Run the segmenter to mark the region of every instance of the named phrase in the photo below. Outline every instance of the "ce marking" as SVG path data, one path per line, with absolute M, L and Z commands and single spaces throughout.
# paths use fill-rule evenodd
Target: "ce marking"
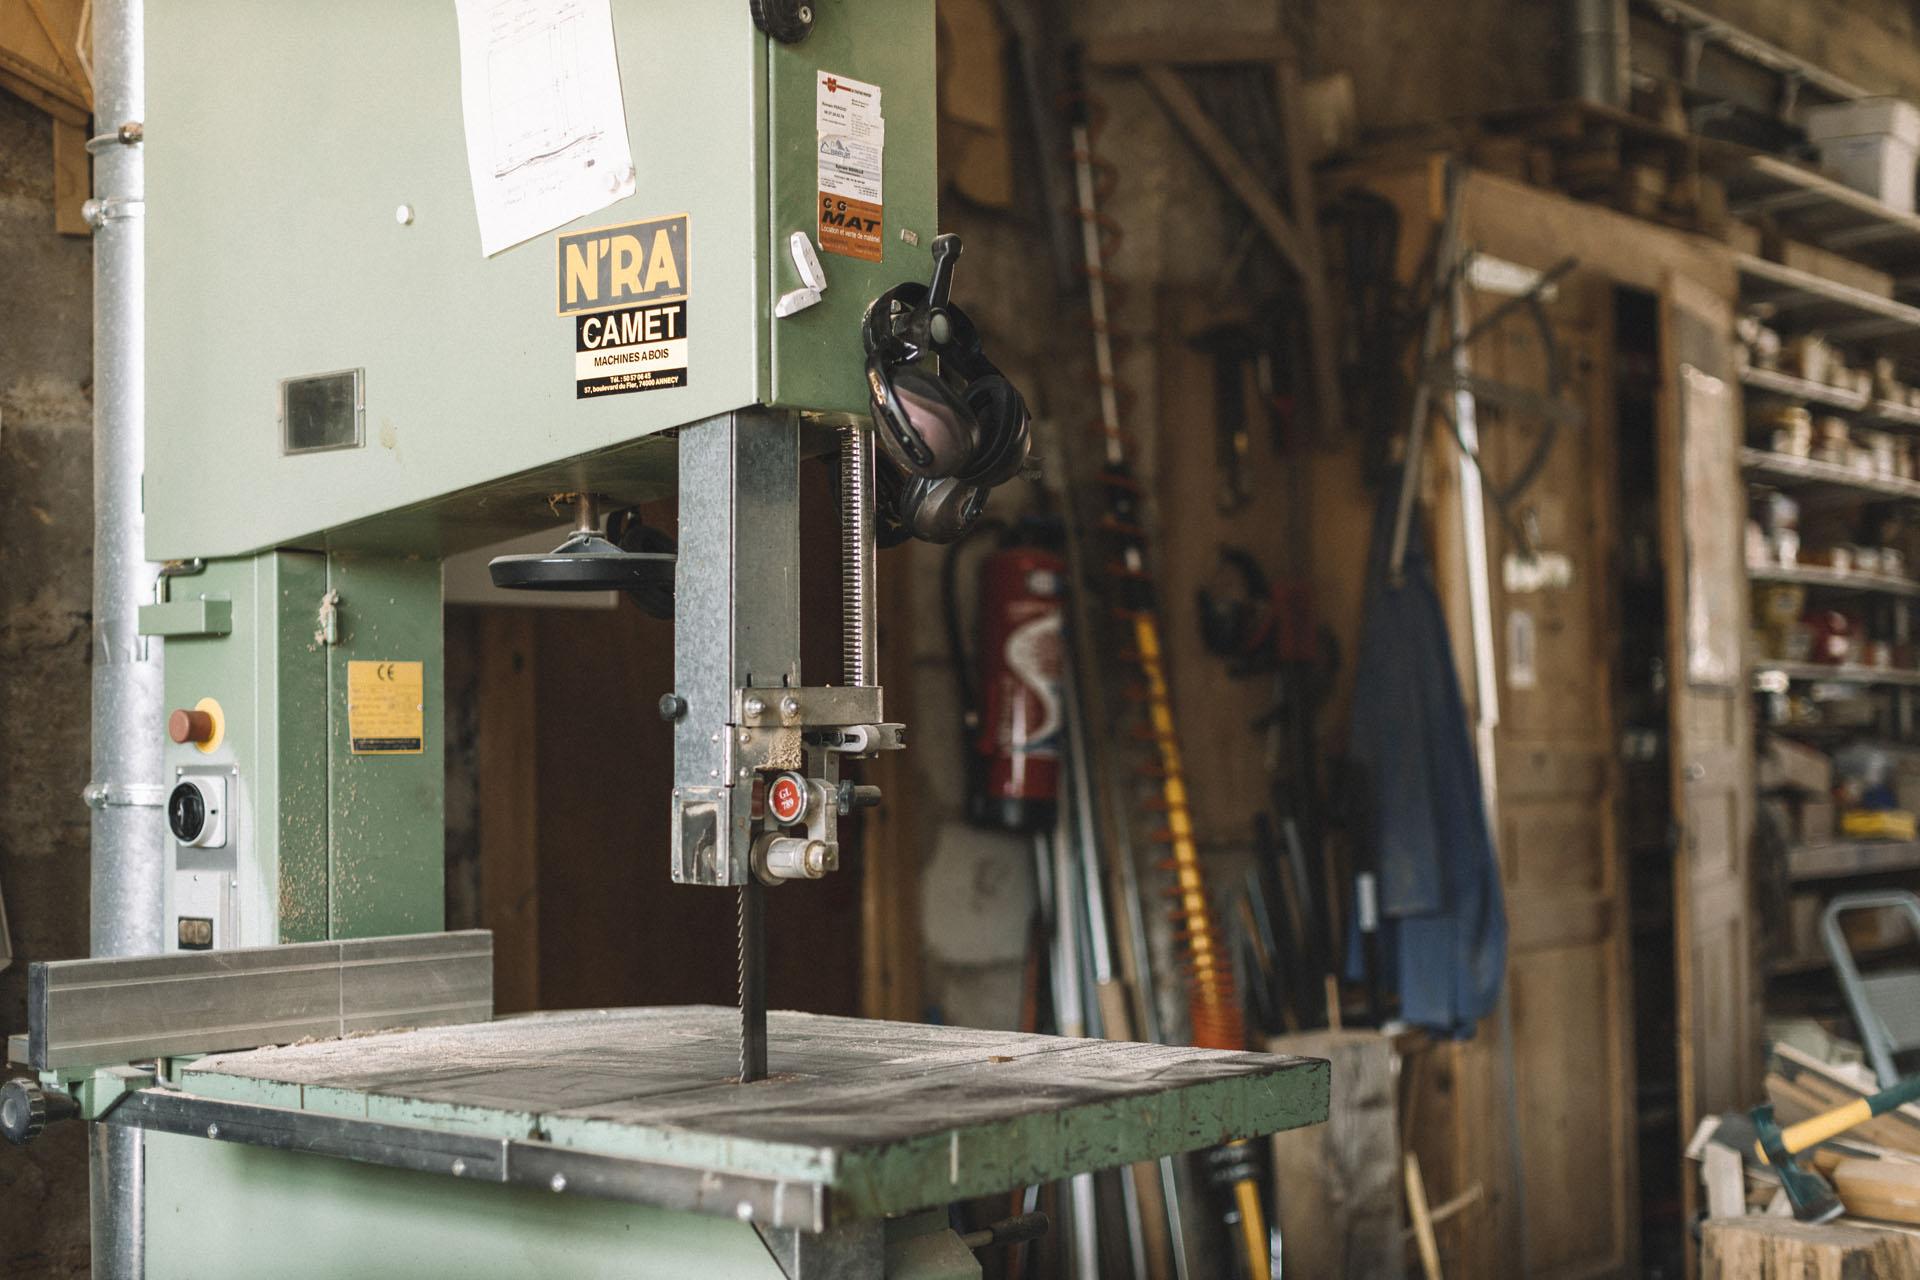
M 377 665 L 374 678 L 383 682 L 393 682 L 395 678 L 395 669 L 397 664 L 393 662 L 384 662 Z

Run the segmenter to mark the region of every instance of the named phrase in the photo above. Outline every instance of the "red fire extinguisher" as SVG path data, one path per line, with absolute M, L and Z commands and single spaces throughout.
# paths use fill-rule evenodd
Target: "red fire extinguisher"
M 977 758 L 974 815 L 978 821 L 1019 831 L 1036 830 L 1052 821 L 1059 785 L 1059 756 L 1065 719 L 1061 683 L 1066 565 L 1054 552 L 1029 543 L 1010 542 L 991 553 L 982 564 L 979 578 L 978 723 L 973 746 Z

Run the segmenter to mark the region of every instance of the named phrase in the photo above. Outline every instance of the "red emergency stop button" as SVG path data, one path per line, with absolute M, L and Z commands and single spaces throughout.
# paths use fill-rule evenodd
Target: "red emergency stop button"
M 168 733 L 171 740 L 178 744 L 204 745 L 212 741 L 216 732 L 216 720 L 210 712 L 200 709 L 176 709 L 171 713 L 168 723 Z
M 769 810 L 777 821 L 784 825 L 796 824 L 804 818 L 807 808 L 807 793 L 804 780 L 795 774 L 785 773 L 776 778 L 769 787 L 767 801 Z

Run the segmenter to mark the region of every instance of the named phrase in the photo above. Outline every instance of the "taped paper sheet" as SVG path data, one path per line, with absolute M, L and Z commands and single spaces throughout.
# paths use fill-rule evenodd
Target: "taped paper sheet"
M 881 112 L 882 90 L 877 86 L 821 70 L 816 75 L 816 123 L 818 152 L 819 240 L 821 250 L 875 262 L 882 261 L 884 119 Z
M 455 0 L 460 38 L 462 99 L 469 164 L 484 255 L 489 256 L 634 194 L 635 176 L 614 49 L 610 0 Z

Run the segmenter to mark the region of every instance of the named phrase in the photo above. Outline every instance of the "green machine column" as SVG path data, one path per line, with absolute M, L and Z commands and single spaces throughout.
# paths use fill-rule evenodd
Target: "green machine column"
M 444 853 L 443 640 L 440 562 L 427 559 L 335 554 L 328 559 L 335 631 L 328 645 L 328 937 L 369 937 L 437 931 L 444 927 Z
M 194 714 L 200 740 L 167 743 L 166 785 L 199 784 L 208 831 L 188 841 L 168 830 L 167 939 L 170 947 L 189 950 L 430 931 L 443 928 L 443 782 L 440 569 L 435 561 L 280 550 L 208 562 L 200 573 L 173 577 L 169 600 L 142 608 L 142 631 L 169 639 L 166 685 L 169 708 Z M 372 694 L 372 706 L 352 706 L 354 691 Z

